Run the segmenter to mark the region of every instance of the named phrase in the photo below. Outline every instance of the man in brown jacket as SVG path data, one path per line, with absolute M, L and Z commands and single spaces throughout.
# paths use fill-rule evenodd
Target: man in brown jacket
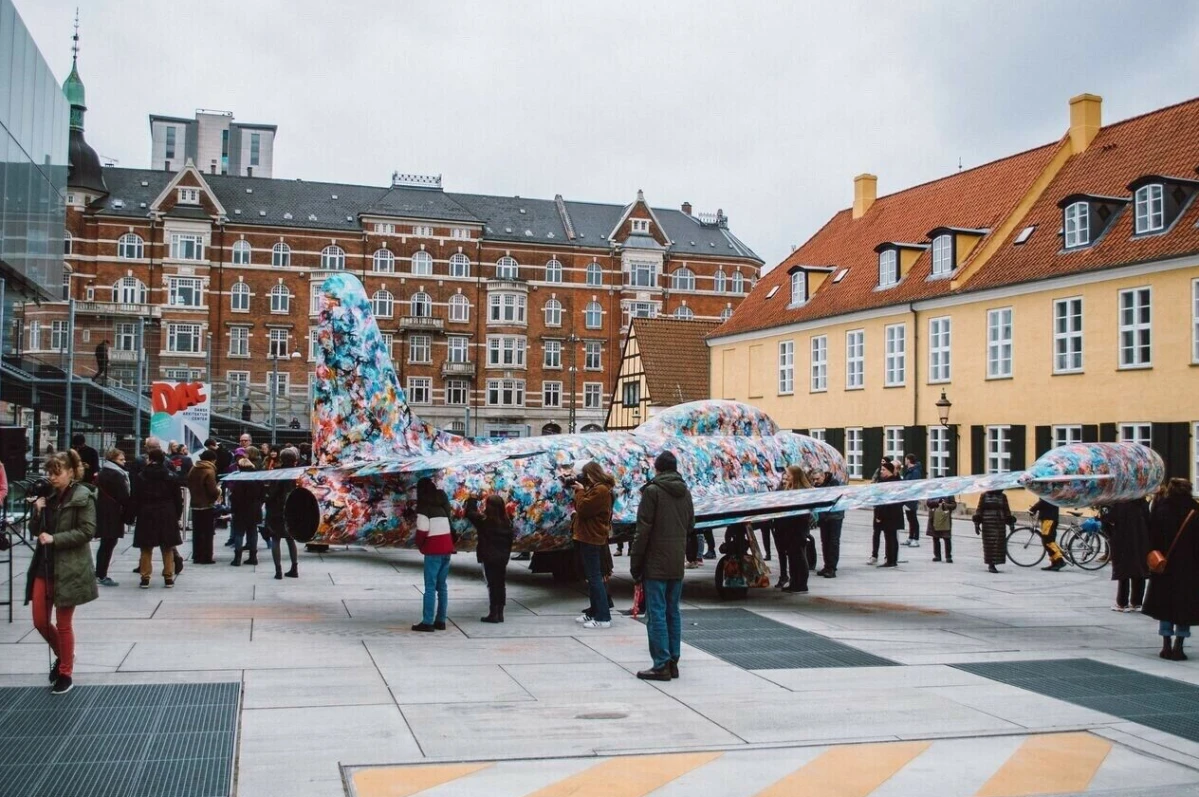
M 199 461 L 189 472 L 187 478 L 187 487 L 190 494 L 193 532 L 193 562 L 197 564 L 213 564 L 214 508 L 220 496 L 220 490 L 217 484 L 216 462 L 217 454 L 216 450 L 206 448 L 199 456 Z

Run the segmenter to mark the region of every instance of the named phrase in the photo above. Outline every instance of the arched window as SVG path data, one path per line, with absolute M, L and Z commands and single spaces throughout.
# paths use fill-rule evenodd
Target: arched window
M 433 258 L 427 251 L 418 251 L 413 254 L 411 260 L 411 274 L 419 276 L 431 276 L 433 273 Z
M 733 308 L 729 307 L 723 308 L 720 315 L 721 321 L 726 321 L 733 316 Z
M 671 290 L 680 290 L 693 291 L 695 288 L 695 275 L 688 269 L 684 267 L 675 271 L 672 276 L 671 285 Z
M 592 433 L 599 432 L 603 431 L 601 427 L 595 424 L 588 424 L 583 426 L 581 430 L 582 433 Z
M 695 317 L 693 311 L 688 307 L 684 305 L 675 309 L 673 315 L 675 319 L 687 320 L 691 320 Z
M 496 279 L 509 279 L 514 280 L 519 278 L 519 267 L 517 261 L 508 255 L 498 260 L 496 266 Z
M 118 258 L 125 259 L 140 259 L 144 257 L 144 243 L 142 238 L 134 233 L 126 233 L 119 238 L 118 243 Z
M 603 282 L 602 270 L 598 263 L 593 262 L 587 266 L 586 275 L 586 285 L 593 287 L 602 286 Z
M 464 253 L 454 253 L 449 260 L 449 276 L 454 277 L 461 277 L 465 278 L 470 276 L 470 260 Z
M 291 251 L 289 246 L 286 243 L 280 242 L 274 245 L 272 249 L 272 266 L 277 267 L 286 267 L 290 266 L 290 257 Z
M 551 259 L 546 263 L 545 270 L 545 282 L 552 283 L 561 283 L 563 276 L 562 264 L 556 259 Z
M 239 240 L 232 246 L 232 261 L 233 265 L 249 265 L 251 262 L 251 255 L 252 251 L 251 246 L 246 240 Z
M 586 306 L 585 313 L 585 327 L 588 329 L 598 329 L 602 327 L 602 308 L 599 303 L 592 301 Z
M 541 432 L 542 435 L 548 435 L 561 434 L 561 426 L 553 422 L 543 425 Z
M 431 299 L 427 293 L 422 292 L 418 292 L 412 295 L 410 302 L 410 315 L 416 317 L 430 317 L 432 304 Z
M 464 296 L 460 294 L 456 294 L 451 297 L 449 304 L 449 320 L 452 322 L 469 322 L 470 306 L 468 299 Z
M 724 293 L 726 290 L 726 275 L 722 269 L 718 269 L 714 276 L 714 286 L 713 290 L 718 293 Z
M 387 249 L 381 248 L 374 253 L 373 258 L 373 271 L 381 273 L 393 273 L 395 269 L 395 258 L 393 253 Z
M 325 270 L 344 270 L 345 266 L 345 254 L 343 249 L 336 245 L 329 245 L 322 250 L 321 257 L 321 268 Z
M 118 303 L 131 304 L 146 304 L 148 300 L 148 291 L 146 285 L 136 278 L 131 276 L 126 276 L 117 281 L 113 288 L 113 301 Z
M 285 285 L 277 284 L 271 290 L 269 294 L 270 302 L 270 313 L 286 314 L 289 313 L 290 307 L 291 294 L 289 290 Z
M 736 294 L 742 293 L 744 289 L 744 282 L 743 277 L 740 271 L 733 272 L 732 281 L 732 292 Z
M 373 294 L 371 301 L 372 312 L 376 318 L 389 318 L 393 316 L 394 310 L 394 297 L 389 291 L 382 289 Z
M 545 319 L 545 325 L 548 327 L 557 327 L 561 326 L 563 305 L 556 299 L 550 299 L 546 304 L 544 309 Z
M 248 312 L 250 303 L 250 289 L 247 283 L 239 282 L 233 285 L 231 289 L 231 311 Z

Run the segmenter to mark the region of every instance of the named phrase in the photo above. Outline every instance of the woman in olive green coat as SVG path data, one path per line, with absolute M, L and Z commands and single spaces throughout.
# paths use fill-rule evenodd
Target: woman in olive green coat
M 26 603 L 32 602 L 33 624 L 58 657 L 50 672 L 53 694 L 64 694 L 71 690 L 74 659 L 73 615 L 75 607 L 96 599 L 98 595 L 90 546 L 96 523 L 95 499 L 91 491 L 76 479 L 80 466 L 78 455 L 73 450 L 50 455 L 43 466 L 54 493 L 47 498 L 37 498 L 34 505 L 38 544 L 26 579 Z M 54 623 L 51 622 L 51 606 L 54 610 Z

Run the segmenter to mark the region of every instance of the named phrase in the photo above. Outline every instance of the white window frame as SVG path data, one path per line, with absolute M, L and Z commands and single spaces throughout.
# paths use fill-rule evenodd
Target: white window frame
M 395 338 L 395 334 L 391 332 L 381 332 L 380 335 L 383 343 L 383 347 L 389 358 L 393 358 L 393 354 Z
M 487 343 L 487 367 L 492 368 L 504 369 L 509 368 L 525 368 L 527 360 L 527 339 L 523 336 L 494 336 L 488 336 Z
M 906 323 L 885 325 L 884 332 L 885 349 L 884 370 L 884 386 L 889 387 L 897 387 L 906 385 Z
M 878 254 L 878 288 L 889 288 L 899 283 L 899 258 L 897 249 L 886 249 Z
M 953 256 L 954 242 L 952 234 L 944 234 L 936 236 L 932 243 L 931 256 L 932 260 L 931 269 L 931 275 L 935 277 L 950 274 L 954 269 Z
M 314 362 L 318 359 L 319 349 L 318 329 L 314 328 L 310 328 L 308 336 L 308 361 Z M 388 352 L 390 356 L 390 347 L 388 346 Z M 385 345 L 387 343 L 385 339 Z
M 524 395 L 525 381 L 521 379 L 488 379 L 487 384 L 486 406 L 523 407 L 525 403 Z
M 952 375 L 952 316 L 944 316 L 929 319 L 929 384 L 947 383 L 951 381 Z
M 588 303 L 585 309 L 584 320 L 584 325 L 586 329 L 601 329 L 602 325 L 603 311 L 602 306 L 597 302 L 593 301 Z
M 543 357 L 543 368 L 554 369 L 562 369 L 562 342 L 555 340 L 548 340 L 544 342 Z
M 823 428 L 819 428 L 815 429 L 810 429 L 807 436 L 825 443 L 827 435 L 827 430 Z
M 409 305 L 409 313 L 412 317 L 427 318 L 432 318 L 432 299 L 425 291 L 418 291 L 410 296 Z
M 470 362 L 470 346 L 468 338 L 460 335 L 451 335 L 447 337 L 447 362 L 452 363 L 464 364 Z
M 430 377 L 414 376 L 407 377 L 406 394 L 409 404 L 421 404 L 426 405 L 432 403 L 432 381 Z
M 1058 374 L 1082 373 L 1084 369 L 1083 360 L 1084 343 L 1083 322 L 1084 307 L 1082 295 L 1053 300 L 1053 373 Z
M 986 474 L 1006 473 L 1011 471 L 1012 442 L 1012 428 L 1008 425 L 986 426 L 985 447 Z
M 433 237 L 433 227 L 430 225 L 413 225 L 413 237 Z
M 203 279 L 196 277 L 168 277 L 168 303 L 169 307 L 194 308 L 204 308 Z
M 29 344 L 28 349 L 31 351 L 41 351 L 41 324 L 39 320 L 34 320 L 29 323 Z
M 231 326 L 229 329 L 229 344 L 228 357 L 250 357 L 249 344 L 250 328 L 247 326 Z
M 346 261 L 345 251 L 340 247 L 334 244 L 330 244 L 322 249 L 321 255 L 320 266 L 321 270 L 344 270 Z
M 555 298 L 551 298 L 545 305 L 544 310 L 544 323 L 546 327 L 560 327 L 562 324 L 563 305 Z
M 465 406 L 469 400 L 469 381 L 461 379 L 448 379 L 445 383 L 445 403 L 449 406 Z
M 290 373 L 279 372 L 276 380 L 276 374 L 272 371 L 268 371 L 265 376 L 265 391 L 269 397 L 273 391 L 277 397 L 287 397 L 290 392 Z M 280 408 L 276 408 L 277 414 Z
M 1165 228 L 1164 199 L 1164 187 L 1160 182 L 1143 186 L 1134 193 L 1134 228 L 1136 234 L 1143 234 L 1159 232 Z
M 846 390 L 853 390 L 864 389 L 865 385 L 864 379 L 865 371 L 865 329 L 859 329 L 846 331 Z
M 904 457 L 905 451 L 904 428 L 901 426 L 888 426 L 884 428 L 884 438 L 883 445 L 884 455 L 893 461 L 902 461 Z
M 602 403 L 603 387 L 602 383 L 596 382 L 583 382 L 583 409 L 602 409 Z
M 137 351 L 139 347 L 137 339 L 137 324 L 130 322 L 119 322 L 114 325 L 113 349 L 117 351 L 126 351 L 130 352 Z
M 544 272 L 544 281 L 548 283 L 561 283 L 563 280 L 563 268 L 561 262 L 554 258 L 552 258 L 546 262 Z
M 671 276 L 671 290 L 688 291 L 695 291 L 695 275 L 691 270 L 685 267 L 679 267 Z
M 650 229 L 650 220 L 645 218 L 630 218 L 632 234 L 648 234 Z
M 845 428 L 845 458 L 849 479 L 863 479 L 863 429 L 859 427 Z
M 739 270 L 733 272 L 731 279 L 731 292 L 735 294 L 742 294 L 744 291 L 744 277 Z
M 1003 379 L 1012 378 L 1014 373 L 1014 307 L 1008 307 L 989 309 L 987 315 L 987 379 Z
M 434 261 L 432 256 L 429 252 L 421 250 L 413 253 L 410 259 L 410 273 L 414 276 L 432 276 L 434 268 Z
M 930 425 L 927 429 L 927 444 L 928 448 L 927 459 L 929 466 L 928 477 L 933 478 L 945 477 L 949 475 L 950 452 L 949 447 L 950 431 L 948 427 L 937 425 Z
M 272 252 L 271 263 L 272 267 L 289 267 L 291 259 L 291 250 L 289 245 L 283 242 L 277 242 L 272 247 Z
M 806 273 L 802 270 L 794 272 L 790 276 L 790 306 L 799 306 L 805 304 L 807 300 L 807 288 Z
M 498 259 L 496 263 L 496 279 L 501 280 L 515 280 L 519 279 L 519 265 L 518 261 L 510 256 L 505 256 Z
M 508 293 L 491 293 L 489 297 L 489 309 L 488 322 L 507 325 L 525 325 L 527 321 L 527 298 L 524 294 Z
M 118 280 L 113 287 L 113 302 L 127 304 L 146 304 L 148 300 L 148 287 L 135 277 L 127 276 Z
M 388 249 L 384 248 L 380 248 L 373 253 L 372 262 L 372 270 L 376 273 L 394 273 L 395 269 L 395 255 Z
M 381 289 L 373 293 L 370 301 L 372 312 L 375 318 L 392 318 L 394 315 L 394 309 L 395 301 L 394 296 L 388 289 Z
M 593 262 L 587 265 L 585 273 L 585 284 L 589 287 L 599 287 L 603 285 L 603 273 L 602 268 L 597 262 Z
M 1052 447 L 1055 448 L 1066 445 L 1082 442 L 1082 433 L 1083 429 L 1082 425 L 1053 425 L 1051 432 L 1051 439 Z
M 144 240 L 138 235 L 132 232 L 123 234 L 118 240 L 117 247 L 117 255 L 119 259 L 144 259 Z
M 471 263 L 469 257 L 462 253 L 453 253 L 449 259 L 449 277 L 469 278 Z
M 810 343 L 810 393 L 827 392 L 828 386 L 828 335 L 811 336 Z
M 673 318 L 680 320 L 694 320 L 694 312 L 690 307 L 683 305 L 676 308 L 672 314 Z
M 61 352 L 66 351 L 69 337 L 69 328 L 67 320 L 53 320 L 51 323 L 51 330 L 49 350 L 53 352 Z
M 726 275 L 723 269 L 718 269 L 715 273 L 713 279 L 713 290 L 717 293 L 726 293 L 727 281 Z
M 199 188 L 191 187 L 179 187 L 177 195 L 179 204 L 196 205 L 200 204 L 200 192 Z
M 167 351 L 171 353 L 203 353 L 202 329 L 200 324 L 190 323 L 168 323 L 167 346 Z M 179 343 L 186 337 L 194 341 L 194 347 L 184 349 L 179 347 Z
M 794 340 L 786 340 L 778 342 L 778 395 L 789 395 L 794 393 Z
M 1199 279 L 1194 279 L 1191 284 L 1192 286 L 1192 363 L 1199 363 Z
M 382 235 L 394 235 L 396 231 L 396 227 L 394 223 L 377 222 L 373 224 L 374 233 Z
M 584 341 L 584 370 L 589 371 L 602 371 L 602 342 L 598 341 Z
M 455 294 L 450 298 L 449 305 L 449 321 L 453 322 L 464 323 L 469 322 L 470 318 L 470 306 L 469 299 L 461 294 Z
M 289 357 L 290 351 L 290 334 L 287 329 L 273 328 L 268 330 L 268 360 L 285 360 Z
M 432 340 L 430 335 L 424 334 L 411 334 L 408 339 L 408 362 L 412 364 L 427 364 L 432 362 Z
M 1119 333 L 1118 356 L 1118 368 L 1123 369 L 1152 368 L 1152 288 L 1148 286 L 1119 290 L 1118 297 L 1118 329 Z M 1147 310 L 1148 320 L 1143 322 L 1139 318 L 1141 309 Z M 1133 314 L 1131 323 L 1126 323 L 1126 313 L 1131 310 Z M 1148 349 L 1148 354 L 1142 358 L 1141 353 L 1142 348 Z M 1129 298 L 1133 300 L 1132 306 L 1126 306 Z M 1141 303 L 1142 296 L 1146 301 Z
M 271 314 L 279 314 L 286 315 L 290 313 L 290 307 L 292 295 L 288 287 L 282 284 L 275 284 L 269 293 L 269 310 Z
M 1118 433 L 1120 442 L 1136 442 L 1148 447 L 1152 447 L 1152 424 L 1147 422 L 1122 422 L 1118 424 Z
M 169 251 L 169 258 L 174 260 L 203 261 L 205 257 L 205 242 L 203 234 L 183 233 L 172 233 L 170 238 Z
M 241 408 L 238 406 L 234 406 L 233 402 L 239 402 L 243 401 L 249 397 L 250 375 L 250 371 L 235 371 L 231 370 L 226 372 L 226 386 L 228 397 L 230 407 L 236 411 Z
M 542 392 L 542 406 L 545 408 L 562 408 L 562 393 L 563 383 L 560 381 L 544 381 Z
M 1066 207 L 1063 212 L 1064 248 L 1071 249 L 1085 247 L 1090 244 L 1089 216 L 1090 205 L 1085 201 L 1078 201 Z
M 232 265 L 250 265 L 252 261 L 252 248 L 250 243 L 243 239 L 235 242 L 232 247 L 231 256 Z

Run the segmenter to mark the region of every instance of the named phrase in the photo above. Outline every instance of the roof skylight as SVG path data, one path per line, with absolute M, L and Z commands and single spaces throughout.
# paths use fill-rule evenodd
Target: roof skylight
M 833 281 L 834 284 L 839 283 L 847 274 L 849 269 L 846 268 L 841 270 L 834 276 Z
M 1036 229 L 1035 225 L 1030 225 L 1023 229 L 1015 240 L 1013 245 L 1022 245 L 1028 240 Z

